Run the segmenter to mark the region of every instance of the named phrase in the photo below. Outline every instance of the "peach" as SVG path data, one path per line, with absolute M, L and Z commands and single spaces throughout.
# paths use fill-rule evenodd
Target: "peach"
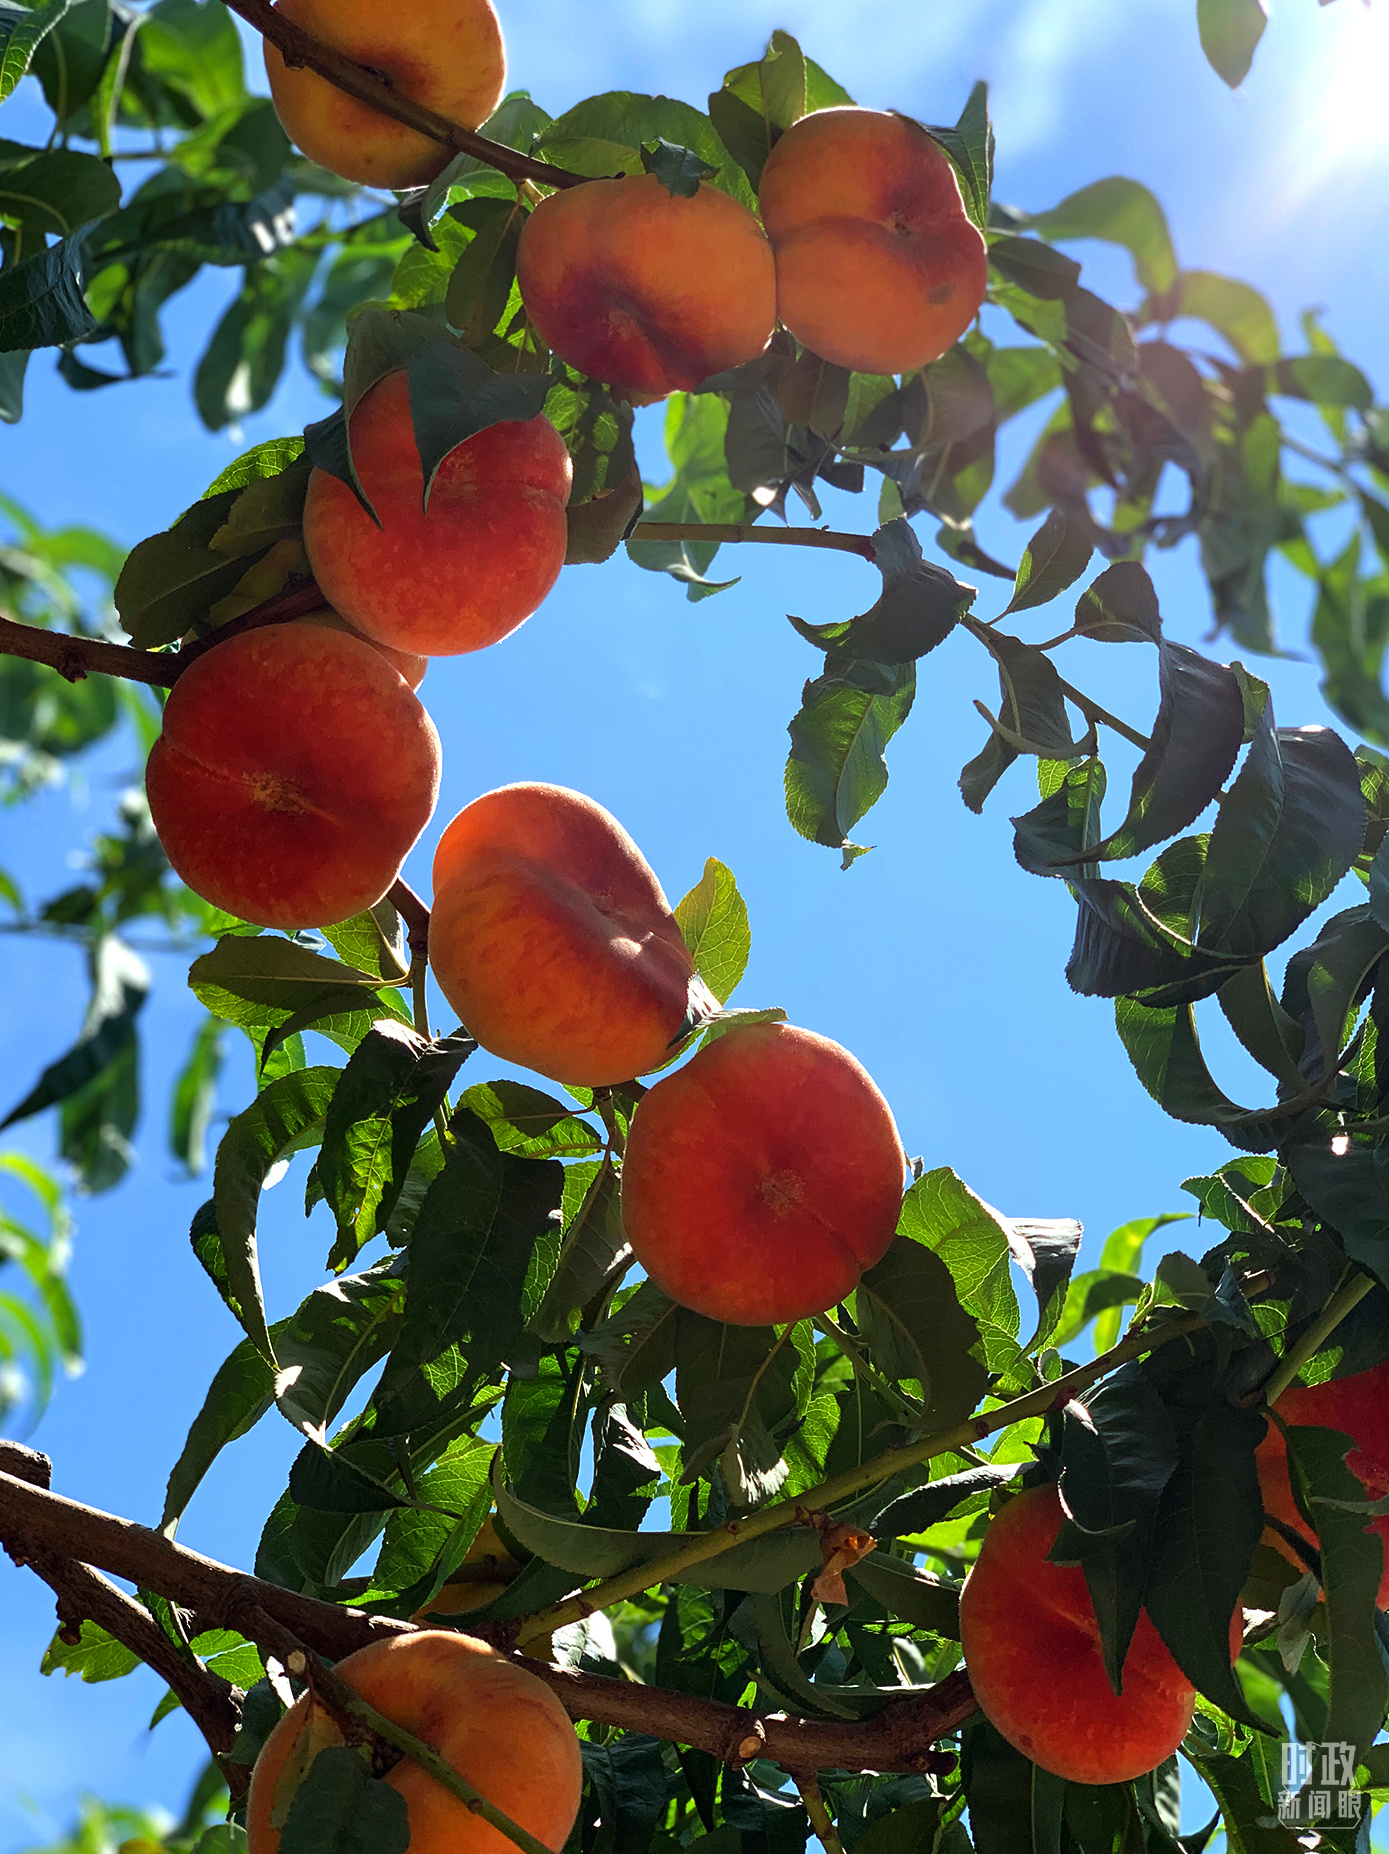
M 1048 1484 L 1018 1494 L 992 1518 L 961 1595 L 960 1626 L 966 1669 L 983 1714 L 1007 1741 L 1042 1768 L 1077 1784 L 1103 1785 L 1126 1782 L 1153 1769 L 1175 1750 L 1187 1732 L 1194 1712 L 1195 1693 L 1168 1651 L 1146 1611 L 1141 1612 L 1123 1668 L 1123 1693 L 1115 1696 L 1104 1668 L 1098 1628 L 1082 1568 L 1047 1562 L 1061 1523 L 1058 1489 Z M 1237 1625 L 1232 1618 L 1232 1651 L 1238 1648 Z
M 427 0 L 418 6 L 382 7 L 377 0 L 276 0 L 276 11 L 326 45 L 385 76 L 401 95 L 468 129 L 477 129 L 496 108 L 504 89 L 505 65 L 501 28 L 490 0 Z M 452 150 L 351 97 L 305 66 L 290 68 L 279 51 L 266 40 L 265 65 L 274 106 L 285 131 L 307 157 L 344 178 L 377 188 L 406 189 L 427 184 L 454 158 Z
M 658 880 L 632 839 L 605 809 L 579 793 L 544 784 L 516 784 L 485 794 L 461 811 L 446 828 L 436 852 L 429 957 L 439 987 L 470 1033 L 491 1053 L 560 1081 L 597 1087 L 625 1081 L 666 1061 L 673 1040 L 695 1021 L 718 1010 L 717 1002 L 698 976 Z
M 297 624 L 336 631 L 356 638 L 370 645 L 392 666 L 412 690 L 418 689 L 428 669 L 428 657 L 397 650 L 365 637 L 351 626 L 339 614 L 325 606 L 292 621 Z
M 1346 1465 L 1366 1489 L 1366 1499 L 1377 1500 L 1389 1492 L 1389 1365 L 1389 1360 L 1363 1372 L 1313 1386 L 1291 1386 L 1277 1399 L 1278 1414 L 1291 1426 L 1326 1427 L 1351 1436 L 1356 1446 L 1347 1454 Z M 1272 1422 L 1255 1455 L 1265 1510 L 1315 1544 L 1316 1536 L 1298 1510 L 1292 1491 L 1286 1445 L 1282 1435 Z M 1385 1547 L 1385 1563 L 1378 1595 L 1379 1607 L 1389 1609 L 1389 1514 L 1367 1520 L 1366 1530 L 1378 1535 Z M 1306 1567 L 1285 1540 L 1271 1529 L 1265 1535 L 1265 1542 L 1273 1545 L 1303 1571 Z
M 560 359 L 587 375 L 646 398 L 692 389 L 708 376 L 757 357 L 771 338 L 776 316 L 776 289 L 771 250 L 755 216 L 733 197 L 703 182 L 692 198 L 672 196 L 655 175 L 630 175 L 593 182 L 550 195 L 530 213 L 519 240 L 517 275 L 522 298 L 534 328 Z
M 490 1518 L 482 1525 L 464 1557 L 463 1564 L 475 1567 L 475 1573 L 471 1578 L 455 1573 L 455 1578 L 444 1585 L 432 1601 L 412 1619 L 418 1624 L 428 1615 L 456 1616 L 484 1606 L 498 1596 L 508 1583 L 518 1567 L 501 1540 Z
M 319 468 L 311 473 L 304 513 L 304 543 L 315 578 L 329 605 L 368 640 L 419 656 L 450 655 L 480 649 L 506 636 L 537 608 L 557 580 L 567 548 L 566 506 L 573 475 L 569 455 L 556 429 L 544 416 L 489 425 L 447 453 L 436 474 L 425 511 L 423 473 L 411 422 L 407 375 L 396 371 L 376 383 L 355 407 L 350 424 L 354 464 L 381 525 L 373 521 L 348 484 Z
M 778 315 L 795 337 L 824 360 L 847 368 L 885 375 L 909 373 L 940 357 L 968 328 L 983 300 L 987 279 L 986 241 L 966 213 L 955 170 L 945 152 L 920 126 L 899 114 L 837 107 L 803 117 L 781 136 L 765 164 L 760 185 L 760 208 L 775 257 Z
M 169 692 L 161 734 L 150 752 L 145 782 L 155 829 L 177 874 L 203 898 L 249 922 L 280 929 L 322 926 L 348 919 L 384 896 L 434 809 L 440 772 L 440 743 L 430 718 L 396 670 L 370 644 L 334 630 L 286 623 L 226 639 L 188 665 Z
M 902 1200 L 905 1159 L 891 1110 L 867 1073 L 849 1052 L 821 1035 L 782 1024 L 765 1024 L 726 1032 L 642 1097 L 630 1127 L 622 1176 L 622 1218 L 635 1255 L 647 1274 L 676 1301 L 716 1320 L 745 1325 L 780 1323 L 823 1311 L 853 1291 L 863 1270 L 880 1260 L 893 1240 Z
M 453 1631 L 427 1630 L 380 1640 L 338 1662 L 335 1673 L 380 1713 L 430 1745 L 483 1796 L 547 1846 L 561 1851 L 577 1813 L 583 1781 L 578 1740 L 560 1702 L 539 1679 L 504 1659 L 484 1643 Z M 313 1752 L 343 1739 L 334 1722 L 305 1694 L 287 1711 L 267 1739 L 254 1768 L 247 1805 L 246 1826 L 250 1854 L 277 1854 L 283 1820 Z M 406 1798 L 412 1854 L 507 1854 L 513 1845 L 407 1756 L 381 1779 Z

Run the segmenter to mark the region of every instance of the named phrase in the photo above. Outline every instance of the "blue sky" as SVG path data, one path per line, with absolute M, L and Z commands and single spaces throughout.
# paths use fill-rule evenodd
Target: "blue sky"
M 1063 887 L 1024 876 L 1013 864 L 1008 816 L 1035 802 L 1028 766 L 1013 770 L 979 820 L 963 809 L 954 781 L 983 738 L 971 700 L 995 694 L 983 653 L 958 635 L 922 664 L 916 711 L 892 748 L 889 791 L 857 834 L 878 847 L 851 870 L 791 833 L 781 803 L 786 723 L 817 660 L 784 620 L 788 611 L 821 622 L 867 608 L 877 576 L 848 556 L 748 549 L 720 562 L 741 584 L 701 605 L 625 562 L 568 571 L 542 611 L 501 647 L 433 666 L 422 690 L 446 745 L 441 806 L 408 873 L 425 889 L 434 841 L 452 813 L 480 791 L 516 778 L 552 779 L 590 792 L 632 829 L 673 898 L 695 881 L 710 853 L 734 869 L 751 910 L 754 956 L 736 1003 L 773 1005 L 855 1050 L 893 1102 L 909 1152 L 954 1168 L 984 1197 L 1015 1215 L 1081 1217 L 1092 1244 L 1125 1219 L 1184 1206 L 1179 1181 L 1230 1156 L 1216 1135 L 1165 1120 L 1131 1076 L 1104 1003 L 1071 998 L 1062 975 L 1074 921 Z M 1389 19 L 1355 4 L 1283 0 L 1244 92 L 1232 97 L 1201 60 L 1191 0 L 786 0 L 511 1 L 503 6 L 512 80 L 555 112 L 601 88 L 663 91 L 698 101 L 782 25 L 862 102 L 951 122 L 978 75 L 993 84 L 1000 199 L 1034 210 L 1107 173 L 1131 174 L 1163 199 L 1183 262 L 1247 278 L 1270 295 L 1295 353 L 1297 311 L 1317 303 L 1346 351 L 1389 388 L 1389 354 L 1378 312 L 1389 295 L 1389 246 L 1376 234 L 1389 173 Z M 148 1521 L 210 1375 L 238 1335 L 189 1256 L 185 1232 L 204 1188 L 177 1180 L 162 1145 L 167 1086 L 198 1017 L 176 958 L 164 957 L 147 1019 L 143 1164 L 117 1194 L 79 1204 L 73 1283 L 88 1325 L 88 1374 L 62 1389 L 38 1433 L 61 1491 Z M 324 401 L 300 374 L 238 439 L 208 436 L 194 418 L 186 376 L 236 279 L 207 272 L 168 317 L 174 378 L 76 396 L 36 361 L 23 423 L 0 431 L 0 485 L 49 522 L 85 521 L 129 544 L 172 519 L 242 447 L 321 415 Z M 199 1753 L 182 1717 L 143 1732 L 160 1687 L 146 1674 L 100 1689 L 36 1677 L 53 1614 L 41 1586 L 0 1561 L 0 1851 L 26 1846 L 67 1820 L 79 1790 L 177 1807 Z M 84 979 L 69 950 L 0 941 L 6 1011 L 0 1026 L 1 1093 L 16 1097 L 81 1019 Z M 296 1446 L 274 1417 L 224 1457 L 195 1501 L 181 1536 L 197 1549 L 244 1564 Z M 72 787 L 4 817 L 2 862 L 38 895 L 71 881 L 66 855 L 109 812 L 129 767 L 127 750 L 114 746 Z M 261 1245 L 272 1317 L 318 1282 L 329 1238 L 299 1213 L 303 1161 L 266 1201 Z M 1062 672 L 1142 727 L 1154 709 L 1149 653 L 1073 645 Z M 1199 644 L 1210 618 L 1189 551 L 1162 561 L 1158 580 L 1170 634 Z M 1311 666 L 1295 657 L 1264 665 L 1283 722 L 1328 721 Z M 1120 253 L 1077 247 L 1098 289 L 1122 303 L 1135 295 Z M 1284 643 L 1295 653 L 1305 634 L 1306 590 L 1288 574 L 1276 582 Z M 980 525 L 985 546 L 1016 560 L 1027 532 L 995 509 Z M 7 111 L 6 135 L 33 136 L 42 120 L 24 86 Z M 1210 1030 L 1230 1092 L 1253 1086 L 1241 1057 Z M 872 498 L 828 505 L 834 526 L 872 527 Z M 238 1058 L 223 1083 L 225 1112 L 249 1098 L 249 1066 Z M 643 426 L 649 476 L 661 477 L 656 413 Z M 16 1144 L 47 1157 L 51 1127 L 19 1128 Z M 1009 482 L 1029 428 L 1020 420 L 997 478 Z M 979 609 L 988 616 L 1005 601 L 986 584 Z

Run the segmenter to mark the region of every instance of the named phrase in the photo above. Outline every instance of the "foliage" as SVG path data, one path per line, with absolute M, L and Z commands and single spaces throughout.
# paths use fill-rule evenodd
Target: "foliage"
M 684 537 L 628 540 L 632 559 L 704 598 L 720 591 L 707 526 L 785 519 L 791 494 L 818 521 L 818 484 L 879 495 L 866 554 L 883 581 L 867 610 L 795 627 L 822 658 L 792 722 L 785 797 L 792 826 L 854 862 L 853 832 L 886 786 L 885 747 L 911 714 L 917 661 L 958 632 L 986 650 L 999 690 L 960 790 L 975 811 L 1020 758 L 1035 759 L 1040 801 L 1014 820 L 1017 861 L 1076 902 L 1072 989 L 1113 999 L 1123 1047 L 1165 1112 L 1220 1129 L 1240 1156 L 1187 1186 L 1216 1240 L 1145 1263 L 1160 1217 L 1114 1231 L 1095 1270 L 1076 1276 L 1077 1225 L 1000 1217 L 945 1166 L 913 1179 L 890 1251 L 841 1306 L 779 1328 L 720 1327 L 632 1279 L 616 1183 L 639 1084 L 560 1097 L 479 1072 L 471 1037 L 433 1035 L 405 1004 L 399 922 L 378 908 L 311 940 L 221 918 L 173 881 L 136 796 L 92 850 L 87 881 L 33 910 L 8 886 L 15 928 L 77 940 L 93 976 L 87 1020 L 8 1117 L 59 1108 L 61 1154 L 92 1191 L 123 1175 L 138 1114 L 138 1022 L 150 985 L 130 929 L 142 920 L 199 952 L 189 983 L 206 1012 L 171 1104 L 174 1151 L 198 1170 L 227 1030 L 248 1037 L 258 1090 L 228 1121 L 189 1240 L 242 1336 L 215 1374 L 170 1477 L 163 1526 L 172 1530 L 217 1454 L 277 1410 L 303 1444 L 261 1536 L 256 1573 L 303 1595 L 407 1618 L 436 1604 L 494 1502 L 518 1574 L 468 1621 L 517 1627 L 572 1667 L 825 1721 L 866 1719 L 958 1666 L 958 1584 L 1014 1486 L 1059 1479 L 1068 1519 L 1055 1555 L 1083 1567 L 1114 1684 L 1144 1608 L 1202 1701 L 1183 1754 L 1219 1801 L 1231 1847 L 1292 1847 L 1275 1825 L 1276 1739 L 1343 1733 L 1376 1790 L 1385 1695 L 1373 1614 L 1378 1571 L 1359 1525 L 1327 1518 L 1320 1602 L 1303 1605 L 1299 1570 L 1261 1544 L 1259 1389 L 1300 1372 L 1312 1381 L 1389 1358 L 1384 1183 L 1388 762 L 1324 729 L 1279 727 L 1260 679 L 1167 637 L 1144 555 L 1194 542 L 1219 631 L 1245 652 L 1273 652 L 1266 569 L 1279 549 L 1315 586 L 1313 637 L 1336 711 L 1369 739 L 1389 740 L 1380 674 L 1389 600 L 1389 414 L 1311 316 L 1295 354 L 1250 286 L 1181 267 L 1159 203 L 1134 181 L 1104 179 L 1031 216 L 989 202 L 992 139 L 982 86 L 938 138 L 990 243 L 988 316 L 944 357 L 900 382 L 838 370 L 779 334 L 762 357 L 669 402 L 670 477 L 647 506 Z M 243 81 L 236 29 L 215 0 L 162 0 L 143 15 L 88 0 L 9 22 L 2 76 L 30 51 L 64 146 L 0 151 L 0 329 L 14 417 L 26 353 L 50 346 L 78 391 L 152 372 L 163 356 L 159 309 L 207 263 L 242 269 L 243 285 L 196 368 L 195 404 L 214 430 L 270 399 L 292 335 L 327 390 L 324 420 L 245 457 L 123 564 L 85 532 L 50 536 L 12 505 L 6 592 L 30 623 L 98 633 L 65 574 L 104 575 L 127 635 L 147 650 L 205 638 L 300 575 L 300 511 L 311 465 L 357 483 L 346 416 L 376 378 L 404 368 L 424 473 L 483 425 L 547 407 L 574 454 L 574 520 L 632 478 L 631 409 L 542 350 L 515 286 L 515 232 L 535 193 L 464 155 L 399 214 L 307 167 Z M 1088 1794 L 1035 1769 L 977 1717 L 952 1736 L 958 1768 L 876 1779 L 833 1769 L 819 1783 L 845 1849 L 1179 1849 L 1174 1770 Z M 681 189 L 701 175 L 748 202 L 774 135 L 844 93 L 782 32 L 700 110 L 619 92 L 554 117 L 518 95 L 488 125 L 499 141 L 586 174 L 653 170 Z M 729 1854 L 800 1854 L 812 1820 L 783 1772 L 587 1725 L 577 1853 L 662 1854 L 712 1834 Z M 20 662 L 1 671 L 15 797 L 124 724 L 148 742 L 153 699 L 96 693 Z M 296 1152 L 311 1151 L 306 1206 L 326 1205 L 325 1281 L 294 1310 L 265 1306 L 255 1250 L 260 1192 Z M 733 873 L 712 859 L 675 916 L 708 987 L 724 1003 L 747 966 L 749 923 Z M 1073 637 L 1155 652 L 1158 716 L 1145 738 L 1061 677 L 1052 653 Z M 1004 504 L 1035 527 L 1015 571 L 983 553 L 972 520 L 993 482 L 999 428 L 1031 407 L 1041 434 Z M 30 1362 L 77 1354 L 55 1197 L 51 1237 L 13 1240 L 30 1282 Z M 245 1733 L 276 1716 L 283 1693 L 241 1636 L 195 1637 L 155 1604 L 170 1639 L 248 1689 Z M 1275 1096 L 1251 1109 L 1227 1099 L 1202 1058 L 1194 1008 L 1214 997 Z M 1344 1514 L 1355 1487 L 1338 1440 L 1303 1430 L 1292 1453 L 1304 1502 Z M 1059 245 L 1095 237 L 1130 252 L 1137 294 L 1126 312 L 1100 301 Z M 1253 53 L 1250 10 L 1202 4 L 1202 40 L 1227 78 Z M 1035 643 L 980 615 L 956 565 L 1005 583 L 1004 617 L 1025 629 L 1064 596 L 1063 633 Z M 134 1659 L 88 1625 L 44 1667 L 119 1678 Z M 1142 746 L 1122 816 L 1105 818 L 1101 727 Z M 1303 479 L 1285 402 L 1314 407 L 1327 431 L 1326 488 Z M 824 1587 L 830 1521 L 871 1533 L 877 1548 Z M 125 196 L 103 157 L 126 132 L 149 136 L 150 169 Z M 345 1820 L 365 1774 L 348 1753 L 314 1778 Z M 1089 1325 L 1104 1367 L 1053 1393 Z M 1313 918 L 1352 871 L 1368 897 L 1326 921 Z M 1234 1672 L 1225 1623 L 1239 1598 L 1254 1617 Z M 1264 961 L 1312 923 L 1275 996 Z M 100 375 L 77 349 L 115 343 L 127 372 Z M 926 515 L 949 567 L 926 559 L 913 520 Z M 304 1812 L 286 1822 L 286 1854 L 313 1839 Z M 1137 881 L 1102 866 L 1157 853 Z M 1352 526 L 1328 552 L 1323 517 Z

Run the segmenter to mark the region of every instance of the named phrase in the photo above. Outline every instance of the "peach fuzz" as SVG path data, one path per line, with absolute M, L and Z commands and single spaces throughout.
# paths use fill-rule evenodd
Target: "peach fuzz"
M 453 655 L 486 647 L 509 634 L 538 607 L 557 580 L 567 549 L 566 509 L 572 478 L 570 458 L 560 435 L 545 416 L 488 426 L 450 451 L 438 468 L 425 511 L 423 474 L 410 415 L 408 379 L 404 371 L 386 375 L 367 392 L 351 414 L 353 462 L 381 525 L 373 521 L 347 483 L 317 467 L 311 474 L 303 517 L 304 543 L 315 576 L 328 604 L 368 640 L 419 656 Z
M 434 809 L 440 770 L 440 742 L 431 720 L 402 678 L 370 644 L 331 629 L 287 624 L 258 628 L 219 643 L 184 669 L 167 698 L 161 734 L 150 751 L 146 779 L 153 824 L 176 873 L 205 900 L 259 926 L 288 929 L 328 925 L 349 918 L 383 897 Z
M 1278 1399 L 1274 1408 L 1289 1426 L 1322 1427 L 1340 1431 L 1353 1439 L 1355 1445 L 1346 1456 L 1346 1465 L 1363 1486 L 1370 1501 L 1389 1493 L 1389 1360 L 1366 1371 L 1313 1386 L 1291 1385 Z M 1292 1491 L 1286 1445 L 1280 1430 L 1270 1421 L 1267 1434 L 1255 1453 L 1265 1510 L 1315 1544 L 1317 1538 L 1298 1509 Z M 1377 1599 L 1381 1608 L 1389 1608 L 1389 1514 L 1367 1519 L 1365 1529 L 1379 1537 L 1386 1557 Z M 1301 1570 L 1307 1569 L 1286 1541 L 1270 1528 L 1263 1537 Z
M 775 324 L 776 292 L 771 250 L 754 214 L 731 196 L 703 182 L 691 199 L 671 195 L 655 175 L 633 175 L 595 181 L 550 195 L 529 214 L 518 245 L 517 275 L 523 301 L 536 330 L 558 357 L 585 374 L 648 399 L 693 388 L 708 376 L 757 357 L 767 345 Z
M 1104 1668 L 1098 1628 L 1082 1568 L 1047 1562 L 1062 1521 L 1056 1486 L 1046 1484 L 1014 1496 L 991 1520 L 961 1595 L 960 1624 L 966 1670 L 984 1715 L 1008 1742 L 1042 1768 L 1077 1784 L 1103 1785 L 1126 1782 L 1153 1769 L 1175 1750 L 1188 1730 L 1194 1712 L 1195 1692 L 1161 1639 L 1146 1611 L 1141 1612 L 1122 1672 L 1123 1693 L 1115 1696 Z M 1231 1656 L 1238 1652 L 1240 1612 L 1236 1609 L 1231 1624 Z
M 579 793 L 544 784 L 516 784 L 485 794 L 461 811 L 446 828 L 436 852 L 429 957 L 439 987 L 470 1033 L 491 1053 L 558 1081 L 597 1086 L 625 1081 L 666 1061 L 671 1043 L 691 1021 L 719 1008 L 698 976 L 659 882 L 631 837 L 605 809 Z
M 966 331 L 982 303 L 987 280 L 986 242 L 966 211 L 955 171 L 947 155 L 918 124 L 896 114 L 839 107 L 804 116 L 781 136 L 767 160 L 760 184 L 760 208 L 775 257 L 778 316 L 798 339 L 824 361 L 884 376 L 911 372 L 940 357 Z
M 428 657 L 400 651 L 366 638 L 337 613 L 325 606 L 292 621 L 300 625 L 331 630 L 354 637 L 375 649 L 397 672 L 412 690 L 418 690 L 428 669 Z
M 632 1121 L 623 1165 L 622 1205 L 625 1228 L 637 1259 L 648 1275 L 678 1303 L 717 1320 L 744 1325 L 780 1323 L 823 1311 L 853 1291 L 863 1271 L 881 1259 L 894 1237 L 902 1199 L 906 1161 L 890 1108 L 862 1066 L 842 1046 L 811 1032 L 780 1023 L 727 1031 L 642 1097 Z
M 505 62 L 501 30 L 491 0 L 427 0 L 421 5 L 385 7 L 376 0 L 276 0 L 276 8 L 286 19 L 339 52 L 385 75 L 401 95 L 468 129 L 477 129 L 496 108 L 505 87 Z M 307 157 L 344 178 L 377 188 L 404 189 L 427 184 L 454 158 L 452 150 L 351 97 L 306 67 L 289 68 L 279 50 L 265 41 L 265 66 L 274 105 L 284 130 Z
M 338 1662 L 335 1673 L 379 1712 L 430 1745 L 484 1797 L 547 1846 L 561 1851 L 577 1813 L 582 1787 L 581 1757 L 575 1732 L 557 1697 L 536 1677 L 511 1664 L 484 1643 L 452 1631 L 426 1630 L 380 1640 Z M 381 1779 L 406 1798 L 412 1854 L 508 1854 L 514 1845 L 406 1757 Z M 285 1714 L 267 1739 L 254 1768 L 245 1817 L 250 1854 L 277 1854 L 282 1824 L 272 1818 L 289 1812 L 280 1779 L 296 1753 L 343 1741 L 334 1723 L 318 1708 L 310 1719 L 307 1693 Z

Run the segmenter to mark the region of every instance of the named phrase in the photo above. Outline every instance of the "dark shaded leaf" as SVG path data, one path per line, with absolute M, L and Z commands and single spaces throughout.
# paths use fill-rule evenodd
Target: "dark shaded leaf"
M 1053 509 L 1028 544 L 1017 572 L 1015 590 L 1006 611 L 1012 612 L 1045 604 L 1067 589 L 1085 570 L 1094 551 L 1089 535 L 1062 511 Z
M 830 653 L 830 669 L 842 658 L 898 666 L 926 654 L 946 638 L 977 595 L 977 589 L 961 583 L 942 568 L 924 560 L 917 535 L 903 518 L 882 525 L 872 537 L 873 557 L 883 576 L 883 594 L 869 612 L 851 620 L 815 626 L 793 617 L 791 621 L 800 634 Z
M 56 1103 L 68 1100 L 93 1083 L 133 1046 L 135 1021 L 148 995 L 151 980 L 146 965 L 115 935 L 105 935 L 96 943 L 91 960 L 92 996 L 82 1033 L 71 1049 L 47 1067 L 30 1093 L 0 1122 L 1 1130 Z
M 373 1778 L 369 1759 L 359 1750 L 332 1743 L 318 1753 L 293 1796 L 280 1838 L 284 1854 L 405 1854 L 410 1835 L 405 1796 L 388 1784 Z

